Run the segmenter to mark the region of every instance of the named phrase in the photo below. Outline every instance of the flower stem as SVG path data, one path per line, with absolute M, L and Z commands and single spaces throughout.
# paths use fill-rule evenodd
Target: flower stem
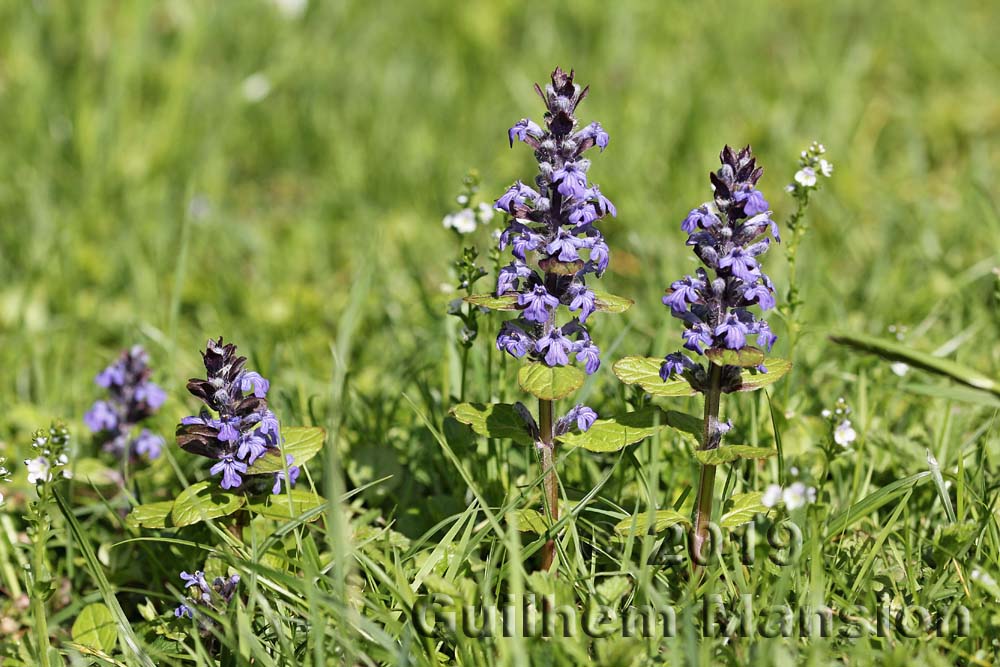
M 712 516 L 716 465 L 702 464 L 696 497 L 692 553 L 695 558 L 695 570 L 697 571 L 697 562 L 703 562 L 703 550 Z M 701 450 L 716 449 L 722 443 L 718 420 L 721 395 L 721 382 L 723 367 L 713 363 L 710 368 L 709 389 L 705 396 L 704 427 Z
M 47 569 L 45 556 L 48 536 L 47 517 L 42 517 L 35 526 L 35 532 L 33 536 L 34 544 L 31 587 L 32 613 L 34 622 L 39 663 L 40 667 L 50 667 L 49 652 L 50 645 L 45 602 L 47 595 L 42 589 L 43 571 Z M 47 502 L 47 487 L 38 500 L 39 511 L 43 512 L 42 508 Z
M 542 466 L 545 477 L 543 485 L 547 505 L 552 525 L 558 520 L 558 503 L 559 497 L 555 445 L 553 434 L 553 401 L 549 400 L 539 399 L 539 422 L 541 446 Z M 555 539 L 549 539 L 543 547 L 542 562 L 542 569 L 548 571 L 553 564 L 555 552 Z

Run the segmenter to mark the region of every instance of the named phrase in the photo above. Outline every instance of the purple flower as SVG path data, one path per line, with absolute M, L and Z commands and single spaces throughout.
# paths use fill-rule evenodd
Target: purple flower
M 593 122 L 576 134 L 574 138 L 580 141 L 590 139 L 594 141 L 594 144 L 598 146 L 602 152 L 609 143 L 609 136 L 598 122 Z
M 239 487 L 242 483 L 242 479 L 239 474 L 245 474 L 248 468 L 247 464 L 237 460 L 232 455 L 228 455 L 210 468 L 210 473 L 214 475 L 222 474 L 221 488 L 227 489 Z
M 662 298 L 662 302 L 666 305 L 670 307 L 672 311 L 679 313 L 685 311 L 688 303 L 697 303 L 701 301 L 700 290 L 706 289 L 704 281 L 692 278 L 690 275 L 671 284 L 671 292 Z
M 609 248 L 603 240 L 596 240 L 590 250 L 590 260 L 596 264 L 598 276 L 602 275 L 606 269 L 609 263 Z
M 743 213 L 747 216 L 754 216 L 769 211 L 769 205 L 761 192 L 751 186 L 747 185 L 735 193 L 735 201 L 743 204 Z
M 714 333 L 716 337 L 720 336 L 724 337 L 724 344 L 726 348 L 737 350 L 742 349 L 746 344 L 747 327 L 736 315 L 731 313 L 726 318 L 722 323 L 717 326 Z
M 272 441 L 276 443 L 278 441 L 280 426 L 279 422 L 275 415 L 270 410 L 266 410 L 261 417 L 259 424 L 259 432 L 270 437 Z
M 521 329 L 509 321 L 502 324 L 496 343 L 497 349 L 507 352 L 517 358 L 523 357 L 528 351 L 534 347 L 534 340 L 530 337 Z
M 568 289 L 568 293 L 572 299 L 568 308 L 570 312 L 581 310 L 580 320 L 581 323 L 585 322 L 588 316 L 595 310 L 596 304 L 596 298 L 594 292 L 590 290 L 584 285 L 580 283 L 572 283 Z
M 726 255 L 721 258 L 718 263 L 718 268 L 722 269 L 729 268 L 734 275 L 747 283 L 755 282 L 759 273 L 757 262 L 752 255 L 741 247 L 735 247 Z
M 185 604 L 181 604 L 175 609 L 174 613 L 175 617 L 181 618 L 186 616 L 190 619 L 194 619 L 194 612 L 189 606 Z
M 219 430 L 217 436 L 220 441 L 227 442 L 235 442 L 239 437 L 239 432 L 238 427 L 242 421 L 239 417 L 233 416 L 224 416 L 221 420 L 216 420 L 216 425 Z
M 684 340 L 684 347 L 700 355 L 704 353 L 702 346 L 710 346 L 714 343 L 714 338 L 711 331 L 708 326 L 701 322 L 694 324 L 683 332 L 682 336 Z
M 587 190 L 586 165 L 586 161 L 579 162 L 567 162 L 560 168 L 553 171 L 552 176 L 552 181 L 558 184 L 557 191 L 565 197 L 574 197 L 580 199 L 584 198 Z
M 569 211 L 568 220 L 577 227 L 581 227 L 599 219 L 600 215 L 597 209 L 593 204 L 585 202 L 581 202 Z
M 518 181 L 511 185 L 508 189 L 501 197 L 496 200 L 494 207 L 496 209 L 514 215 L 514 208 L 518 206 L 523 206 L 529 202 L 533 202 L 540 197 L 539 193 L 521 182 Z
M 553 309 L 559 305 L 559 299 L 549 294 L 544 286 L 540 285 L 536 285 L 532 291 L 520 294 L 518 297 L 518 305 L 525 308 L 523 315 L 524 319 L 531 322 L 543 323 L 548 321 L 549 315 L 549 310 Z
M 559 261 L 564 262 L 572 262 L 578 260 L 579 256 L 577 250 L 581 245 L 580 241 L 573 235 L 565 229 L 560 229 L 553 240 L 546 247 L 546 251 L 549 255 L 556 256 Z
M 160 446 L 150 446 L 155 440 L 131 437 L 135 428 L 158 411 L 166 399 L 165 391 L 150 381 L 149 356 L 141 346 L 134 346 L 122 352 L 116 360 L 95 377 L 95 383 L 107 390 L 107 399 L 96 401 L 84 417 L 84 422 L 95 435 L 95 439 L 102 449 L 135 459 L 143 455 L 153 460 L 160 452 Z M 162 438 L 155 441 L 162 443 Z
M 600 349 L 591 340 L 587 339 L 577 343 L 574 347 L 574 351 L 576 354 L 576 360 L 585 363 L 585 372 L 588 374 L 594 374 L 599 368 L 601 363 L 600 356 Z
M 252 464 L 259 458 L 264 455 L 268 448 L 268 442 L 258 431 L 245 433 L 240 436 L 237 452 L 237 456 L 248 464 Z
M 568 353 L 573 350 L 573 342 L 564 336 L 559 328 L 553 328 L 549 333 L 538 339 L 535 345 L 536 352 L 541 353 L 545 352 L 544 361 L 549 367 L 569 365 Z
M 500 296 L 508 292 L 517 290 L 519 279 L 526 278 L 534 275 L 534 271 L 525 264 L 515 261 L 509 265 L 501 268 L 498 274 L 497 289 L 497 295 Z
M 255 371 L 245 371 L 240 381 L 240 389 L 245 392 L 250 391 L 258 398 L 265 398 L 270 387 L 270 382 Z
M 97 401 L 85 415 L 84 419 L 85 423 L 92 432 L 109 431 L 115 430 L 118 424 L 118 415 L 107 401 Z
M 596 420 L 598 416 L 596 412 L 590 408 L 582 404 L 577 404 L 565 415 L 557 421 L 554 430 L 557 437 L 569 432 L 573 424 L 582 432 L 587 432 Z
M 610 213 L 615 218 L 617 214 L 616 208 L 612 202 L 606 197 L 601 192 L 597 185 L 593 185 L 590 189 L 587 198 L 597 202 L 596 208 L 602 215 Z
M 138 437 L 132 442 L 132 451 L 139 456 L 146 456 L 148 460 L 153 460 L 159 457 L 163 446 L 166 443 L 162 437 L 153 433 L 146 429 L 143 429 Z
M 719 219 L 712 213 L 708 209 L 707 205 L 703 205 L 695 209 L 692 209 L 684 220 L 681 225 L 681 229 L 690 234 L 699 228 L 706 229 L 712 228 L 720 224 Z
M 526 118 L 520 120 L 508 130 L 508 134 L 510 146 L 513 147 L 515 138 L 524 142 L 528 136 L 538 139 L 543 136 L 543 131 L 536 123 Z
M 288 472 L 288 488 L 294 487 L 300 474 L 300 470 L 298 466 L 293 465 L 294 458 L 290 455 L 286 455 L 286 461 Z M 281 483 L 285 479 L 285 470 L 280 470 L 274 474 L 275 480 L 271 493 L 276 495 L 281 493 Z
M 229 577 L 216 577 L 209 586 L 203 571 L 198 571 L 193 575 L 184 572 L 180 572 L 180 577 L 184 583 L 184 588 L 188 594 L 183 603 L 175 609 L 174 614 L 177 618 L 186 617 L 190 619 L 195 619 L 195 610 L 200 607 L 206 608 L 216 613 L 220 612 L 217 607 L 218 603 L 229 604 L 234 596 L 240 581 L 239 575 L 233 575 Z
M 693 363 L 686 357 L 679 353 L 671 353 L 666 356 L 664 361 L 661 365 L 659 375 L 664 382 L 668 381 L 670 377 L 676 374 L 682 374 L 686 368 L 693 367 Z
M 543 238 L 539 235 L 526 231 L 514 237 L 512 241 L 512 255 L 523 262 L 526 261 L 526 253 L 537 249 L 541 245 Z
M 756 303 L 764 310 L 772 309 L 775 305 L 775 299 L 772 290 L 767 287 L 763 284 L 758 283 L 746 288 L 743 293 L 743 298 L 752 303 Z

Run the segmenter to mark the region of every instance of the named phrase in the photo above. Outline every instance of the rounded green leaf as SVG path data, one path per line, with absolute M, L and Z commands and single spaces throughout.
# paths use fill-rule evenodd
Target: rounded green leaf
M 614 418 L 596 420 L 588 431 L 581 433 L 568 433 L 558 438 L 565 445 L 582 447 L 590 451 L 601 452 L 609 452 L 618 451 L 629 445 L 636 443 L 670 426 L 667 414 L 655 407 L 647 407 L 635 412 L 625 414 Z
M 734 495 L 730 500 L 731 504 L 730 509 L 724 513 L 719 522 L 722 528 L 732 528 L 752 521 L 758 513 L 765 513 L 769 510 L 762 502 L 763 492 L 751 492 L 743 494 Z
M 538 362 L 533 362 L 522 366 L 518 373 L 518 381 L 521 389 L 542 400 L 557 400 L 565 397 L 582 386 L 585 379 L 584 372 L 573 366 L 550 367 Z
M 271 449 L 263 456 L 257 459 L 248 469 L 247 474 L 253 475 L 279 472 L 285 469 L 285 461 L 281 454 L 293 456 L 293 464 L 300 466 L 312 458 L 322 449 L 325 438 L 325 430 L 320 427 L 288 427 L 280 430 L 285 442 L 280 448 Z
M 491 294 L 477 294 L 468 296 L 463 299 L 466 303 L 492 310 L 503 311 L 513 311 L 518 309 L 516 294 L 508 295 L 503 295 L 498 297 Z
M 718 465 L 738 459 L 763 459 L 774 455 L 778 452 L 773 449 L 762 447 L 755 447 L 743 445 L 726 445 L 715 448 L 704 450 L 695 450 L 695 457 L 704 465 Z
M 623 297 L 600 291 L 594 291 L 596 310 L 616 314 L 625 312 L 634 304 L 633 300 Z
M 504 439 L 509 438 L 520 444 L 529 445 L 534 444 L 521 417 L 517 413 L 513 405 L 509 404 L 501 404 L 463 403 L 452 408 L 451 413 L 456 420 L 470 426 L 478 434 L 486 437 Z
M 659 371 L 664 360 L 657 358 L 633 356 L 629 356 L 621 359 L 613 365 L 613 372 L 623 383 L 640 385 L 644 391 L 654 396 L 673 397 L 690 396 L 697 393 L 684 378 L 677 378 L 665 382 L 660 378 Z
M 225 492 L 220 489 L 216 480 L 205 480 L 189 487 L 178 495 L 174 502 L 170 517 L 174 525 L 178 527 L 193 525 L 205 520 L 227 516 L 240 509 L 246 501 L 245 496 Z
M 72 625 L 71 633 L 73 641 L 81 645 L 110 655 L 115 649 L 118 638 L 118 630 L 113 614 L 104 603 L 94 603 L 84 607 Z
M 762 373 L 748 369 L 743 369 L 741 377 L 741 385 L 734 391 L 754 391 L 770 385 L 776 382 L 786 375 L 790 371 L 792 364 L 790 361 L 774 357 L 764 359 L 763 364 L 767 369 L 768 373 Z
M 643 535 L 649 532 L 649 517 L 648 512 L 641 512 L 636 515 L 627 517 L 619 522 L 614 529 L 617 534 L 626 536 L 630 534 Z M 652 532 L 658 533 L 676 524 L 690 525 L 690 520 L 684 515 L 672 509 L 656 510 L 653 521 Z M 635 526 L 633 531 L 633 521 Z
M 526 532 L 538 534 L 543 534 L 548 530 L 549 526 L 545 517 L 538 511 L 531 509 L 522 509 L 512 512 L 516 519 L 517 527 L 520 532 Z
M 126 518 L 126 524 L 132 528 L 143 527 L 148 528 L 161 529 L 173 526 L 170 517 L 171 511 L 174 505 L 174 500 L 143 504 L 133 508 Z
M 706 351 L 706 355 L 712 363 L 722 366 L 728 365 L 742 367 L 755 367 L 763 363 L 765 358 L 764 352 L 757 348 L 748 346 L 739 350 L 735 350 L 716 348 L 712 348 Z
M 293 489 L 287 494 L 269 495 L 248 503 L 247 508 L 256 513 L 272 519 L 293 519 L 310 510 L 325 504 L 326 500 L 321 496 L 305 489 Z M 312 520 L 318 519 L 320 515 L 316 515 Z

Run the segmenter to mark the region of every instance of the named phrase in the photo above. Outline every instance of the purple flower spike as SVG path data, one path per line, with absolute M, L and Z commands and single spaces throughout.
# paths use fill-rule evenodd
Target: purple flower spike
M 746 344 L 747 327 L 738 318 L 735 314 L 730 314 L 723 323 L 716 327 L 715 331 L 715 335 L 724 337 L 724 343 L 726 348 L 737 350 L 742 349 Z
M 595 293 L 586 280 L 588 273 L 600 277 L 610 264 L 610 250 L 597 226 L 604 218 L 618 215 L 614 203 L 587 179 L 591 163 L 584 154 L 594 146 L 603 151 L 609 144 L 609 135 L 599 122 L 581 123 L 573 115 L 587 91 L 573 83 L 573 74 L 557 69 L 552 73 L 551 85 L 539 89 L 547 107 L 544 122 L 539 125 L 526 118 L 518 121 L 507 133 L 511 145 L 518 139 L 533 148 L 539 174 L 530 182 L 537 184 L 538 192 L 517 180 L 497 199 L 494 207 L 510 215 L 498 241 L 501 252 L 509 249 L 515 260 L 498 271 L 496 296 L 516 294 L 520 317 L 502 326 L 495 342 L 498 349 L 518 358 L 526 357 L 553 366 L 568 365 L 573 357 L 591 374 L 600 367 L 599 351 L 585 327 L 598 306 Z M 578 318 L 560 328 L 557 324 L 560 306 Z
M 144 429 L 138 437 L 133 436 L 137 427 L 159 410 L 166 398 L 165 392 L 150 380 L 149 356 L 141 346 L 135 346 L 121 353 L 116 361 L 99 373 L 95 379 L 97 385 L 107 390 L 107 399 L 96 401 L 84 417 L 84 422 L 95 435 L 95 439 L 104 451 L 111 452 L 117 456 L 135 459 L 144 456 L 150 460 L 157 458 L 161 450 L 162 438 L 154 436 Z

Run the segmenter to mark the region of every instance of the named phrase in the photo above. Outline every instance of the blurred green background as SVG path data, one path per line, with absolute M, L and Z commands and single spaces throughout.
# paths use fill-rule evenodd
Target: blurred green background
M 183 396 L 183 381 L 200 370 L 199 348 L 210 335 L 234 340 L 281 393 L 285 423 L 327 420 L 334 369 L 347 370 L 349 392 L 331 399 L 350 406 L 352 439 L 390 438 L 402 391 L 443 403 L 454 371 L 440 368 L 450 344 L 443 292 L 456 242 L 441 224 L 469 167 L 481 171 L 485 199 L 535 171 L 529 149 L 507 147 L 506 129 L 521 116 L 539 117 L 542 107 L 531 87 L 557 65 L 574 69 L 591 91 L 579 115 L 602 123 L 611 135 L 611 146 L 594 160 L 591 177 L 618 206 L 619 216 L 604 227 L 614 254 L 604 287 L 638 302 L 629 314 L 596 322 L 595 335 L 617 356 L 671 351 L 679 331 L 658 301 L 663 288 L 693 265 L 678 226 L 686 212 L 709 197 L 707 176 L 723 143 L 752 144 L 766 170 L 761 186 L 781 220 L 793 209 L 782 189 L 792 176 L 798 151 L 814 138 L 824 141 L 837 171 L 811 212 L 812 230 L 799 254 L 808 330 L 799 351 L 795 388 L 814 387 L 835 376 L 846 354 L 827 345 L 824 334 L 833 326 L 882 334 L 890 324 L 904 325 L 914 346 L 929 350 L 950 340 L 962 360 L 985 370 L 998 367 L 997 310 L 990 273 L 1000 251 L 1000 225 L 995 188 L 1000 155 L 1000 43 L 994 38 L 1000 12 L 992 2 L 663 3 L 582 1 L 551 6 L 512 2 L 34 2 L 11 0 L 0 4 L 0 380 L 0 453 L 52 416 L 78 421 L 98 392 L 90 380 L 125 344 L 144 342 L 173 401 L 163 415 L 164 432 L 193 404 Z M 609 402 L 615 390 L 608 362 L 589 391 Z M 781 288 L 786 264 L 780 249 L 767 257 L 769 271 Z M 353 326 L 355 337 L 341 366 L 332 351 Z M 481 364 L 492 344 L 484 334 L 475 363 Z

